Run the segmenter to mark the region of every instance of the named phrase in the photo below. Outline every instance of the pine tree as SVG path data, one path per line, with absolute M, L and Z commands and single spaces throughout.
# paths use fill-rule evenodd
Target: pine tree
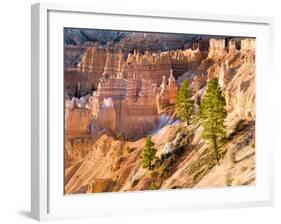
M 203 133 L 203 137 L 210 142 L 212 147 L 213 147 L 216 159 L 219 165 L 219 142 L 225 138 L 226 134 L 226 128 L 224 124 L 227 116 L 227 113 L 225 109 L 226 103 L 225 99 L 223 95 L 217 79 L 214 79 L 209 82 L 206 93 L 201 104 L 200 113 L 201 122 L 204 129 Z
M 155 144 L 152 142 L 151 137 L 152 136 L 148 136 L 146 140 L 146 143 L 143 151 L 141 156 L 142 162 L 143 169 L 144 168 L 149 168 L 147 169 L 152 170 L 152 163 L 156 158 L 156 149 L 154 147 Z
M 176 110 L 178 117 L 182 120 L 187 122 L 187 125 L 191 124 L 190 123 L 191 117 L 194 112 L 194 102 L 192 99 L 192 93 L 190 89 L 189 81 L 188 80 L 184 80 L 180 89 L 177 95 L 176 100 Z

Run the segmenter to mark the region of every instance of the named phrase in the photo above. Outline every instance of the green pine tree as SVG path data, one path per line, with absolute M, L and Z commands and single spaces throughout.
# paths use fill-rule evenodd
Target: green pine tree
M 156 149 L 154 147 L 155 144 L 152 141 L 151 136 L 148 136 L 146 140 L 146 143 L 141 156 L 142 162 L 143 169 L 144 168 L 149 168 L 147 169 L 152 170 L 152 163 L 156 158 Z
M 190 124 L 191 116 L 193 115 L 194 111 L 194 102 L 192 99 L 192 93 L 190 89 L 189 81 L 188 80 L 184 80 L 180 89 L 177 95 L 176 100 L 176 110 L 178 117 L 182 120 L 187 122 L 187 126 L 188 125 Z
M 218 165 L 219 163 L 219 142 L 225 138 L 226 134 L 225 120 L 227 116 L 227 113 L 225 109 L 226 103 L 225 99 L 223 95 L 217 79 L 212 79 L 208 84 L 207 90 L 200 107 L 200 116 L 203 128 L 204 128 L 203 135 L 204 138 L 209 141 L 214 150 L 215 155 Z

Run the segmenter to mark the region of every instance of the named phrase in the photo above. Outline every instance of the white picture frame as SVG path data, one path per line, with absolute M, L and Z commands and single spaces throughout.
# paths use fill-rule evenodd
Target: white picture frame
M 138 10 L 114 9 L 98 9 L 93 6 L 67 5 L 61 4 L 40 3 L 32 5 L 32 36 L 32 122 L 31 175 L 32 179 L 31 186 L 31 214 L 34 219 L 42 220 L 107 216 L 162 212 L 178 212 L 188 210 L 273 205 L 273 144 L 267 131 L 271 121 L 269 101 L 266 94 L 271 92 L 270 85 L 273 72 L 269 62 L 273 54 L 273 28 L 274 20 L 270 18 L 224 15 L 219 15 L 200 13 Z M 63 75 L 63 45 L 62 27 L 70 27 L 104 28 L 126 30 L 180 32 L 185 33 L 189 30 L 194 33 L 225 35 L 253 35 L 258 39 L 257 50 L 257 121 L 257 182 L 255 186 L 249 187 L 237 187 L 229 189 L 223 188 L 217 189 L 175 190 L 151 192 L 110 193 L 104 194 L 63 196 L 63 178 L 63 148 L 61 148 L 63 140 L 63 93 L 62 89 Z

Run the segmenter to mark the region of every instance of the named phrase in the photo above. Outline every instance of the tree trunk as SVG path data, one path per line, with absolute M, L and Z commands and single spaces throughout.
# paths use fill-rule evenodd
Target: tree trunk
M 218 151 L 217 142 L 217 138 L 215 137 L 213 137 L 213 142 L 215 154 L 218 166 L 220 164 L 219 161 Z

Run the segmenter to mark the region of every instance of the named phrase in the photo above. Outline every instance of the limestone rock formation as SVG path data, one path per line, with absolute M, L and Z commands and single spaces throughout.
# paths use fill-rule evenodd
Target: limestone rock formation
M 67 134 L 77 135 L 82 134 L 89 134 L 90 132 L 90 127 L 89 125 L 91 121 L 92 117 L 91 112 L 89 109 L 83 108 L 74 108 L 74 109 L 66 111 L 65 116 L 65 129 Z
M 244 38 L 246 39 L 242 39 L 241 42 L 241 51 L 245 51 L 250 50 L 255 51 L 256 44 L 256 40 L 253 38 Z
M 91 109 L 94 120 L 93 121 L 93 129 L 96 133 L 103 129 L 107 129 L 115 134 L 122 133 L 126 138 L 133 139 L 140 137 L 148 133 L 154 129 L 158 122 L 158 116 L 156 102 L 156 84 L 151 81 L 153 80 L 119 79 L 105 79 L 100 81 L 98 88 L 91 98 Z
M 105 49 L 96 47 L 87 47 L 84 51 L 81 61 L 76 68 L 71 68 L 65 69 L 65 88 L 68 95 L 73 96 L 82 96 L 87 94 L 97 87 L 97 84 L 104 70 L 106 59 L 106 53 Z
M 175 104 L 178 88 L 176 84 L 176 80 L 174 76 L 173 75 L 173 69 L 172 71 L 171 69 L 170 74 L 167 84 L 166 78 L 167 77 L 163 76 L 162 84 L 160 86 L 160 91 L 157 97 L 158 105 L 158 110 L 159 110 L 164 107 L 170 105 Z
M 77 72 L 79 76 L 84 77 L 90 84 L 91 82 L 91 90 L 97 87 L 97 85 L 96 85 L 100 78 L 102 73 L 104 72 L 104 68 L 106 63 L 107 55 L 105 49 L 96 47 L 92 47 L 86 49 L 80 64 L 79 62 L 77 68 Z
M 198 48 L 194 50 L 190 49 L 182 50 L 171 51 L 170 50 L 169 55 L 171 62 L 171 68 L 173 69 L 173 73 L 176 78 L 183 74 L 187 71 L 199 66 L 204 57 L 203 52 L 205 52 L 198 49 L 200 48 Z
M 208 56 L 210 58 L 218 58 L 222 56 L 226 53 L 226 48 L 225 50 L 226 45 L 225 43 L 225 39 L 210 39 L 210 44 Z
M 255 42 L 254 38 L 206 37 L 189 41 L 178 41 L 178 37 L 166 36 L 165 46 L 156 45 L 154 50 L 146 51 L 159 40 L 159 36 L 147 35 L 136 33 L 114 43 L 110 43 L 102 45 L 87 43 L 80 58 L 78 49 L 68 50 L 66 54 L 70 61 L 82 59 L 75 68 L 71 63 L 65 69 L 65 85 L 66 89 L 65 112 L 65 194 L 125 191 L 186 188 L 196 188 L 255 184 L 255 172 L 256 168 L 255 151 Z M 190 81 L 196 112 L 199 112 L 201 101 L 205 94 L 208 82 L 217 77 L 226 101 L 227 118 L 225 123 L 227 127 L 227 140 L 222 146 L 219 153 L 220 165 L 214 163 L 212 153 L 202 135 L 203 129 L 199 121 L 188 125 L 177 118 L 174 106 L 178 90 L 185 79 Z M 143 168 L 140 158 L 148 135 L 151 135 L 157 151 L 152 171 Z
M 71 68 L 75 67 L 77 63 L 81 60 L 81 55 L 83 54 L 84 48 L 82 46 L 70 45 L 66 44 L 64 47 L 64 52 L 65 64 L 65 68 Z
M 163 53 L 158 54 L 154 54 L 149 52 L 145 52 L 143 55 L 138 52 L 135 51 L 134 54 L 129 54 L 126 63 L 125 63 L 122 71 L 123 73 L 123 77 L 129 79 L 133 78 L 134 77 L 137 79 L 150 79 L 159 86 L 161 84 L 162 80 L 162 76 L 166 76 L 167 79 L 169 76 L 170 71 L 171 67 L 170 59 L 168 55 Z
M 221 58 L 221 62 L 215 64 L 208 69 L 208 79 L 216 78 L 215 77 L 219 79 L 219 82 L 224 92 L 227 104 L 227 108 L 229 112 L 228 121 L 230 123 L 235 123 L 238 119 L 255 120 L 255 54 L 255 39 L 241 39 L 241 50 L 237 51 L 230 51 Z
M 110 43 L 105 47 L 95 45 L 91 47 L 86 47 L 84 48 L 80 63 L 78 63 L 76 67 L 65 67 L 65 88 L 68 96 L 77 96 L 79 97 L 87 94 L 98 87 L 98 84 L 101 78 L 112 79 L 118 78 L 135 79 L 144 79 L 151 80 L 159 86 L 162 82 L 162 77 L 165 76 L 168 80 L 170 73 L 170 69 L 173 69 L 175 78 L 181 75 L 186 71 L 199 65 L 203 58 L 203 54 L 198 50 L 193 50 L 189 49 L 185 50 L 178 50 L 166 52 L 156 53 L 149 52 L 147 51 L 143 54 L 135 50 L 133 54 L 129 53 L 127 54 Z M 70 53 L 65 56 L 69 58 Z
M 165 51 L 175 49 L 183 48 L 186 41 L 187 37 L 183 36 L 184 35 L 171 34 L 167 34 L 145 33 L 140 33 L 136 32 L 131 35 L 129 35 L 123 39 L 120 43 L 125 52 L 131 52 L 131 53 L 135 50 L 137 50 L 143 53 L 146 51 L 156 52 L 161 51 Z

